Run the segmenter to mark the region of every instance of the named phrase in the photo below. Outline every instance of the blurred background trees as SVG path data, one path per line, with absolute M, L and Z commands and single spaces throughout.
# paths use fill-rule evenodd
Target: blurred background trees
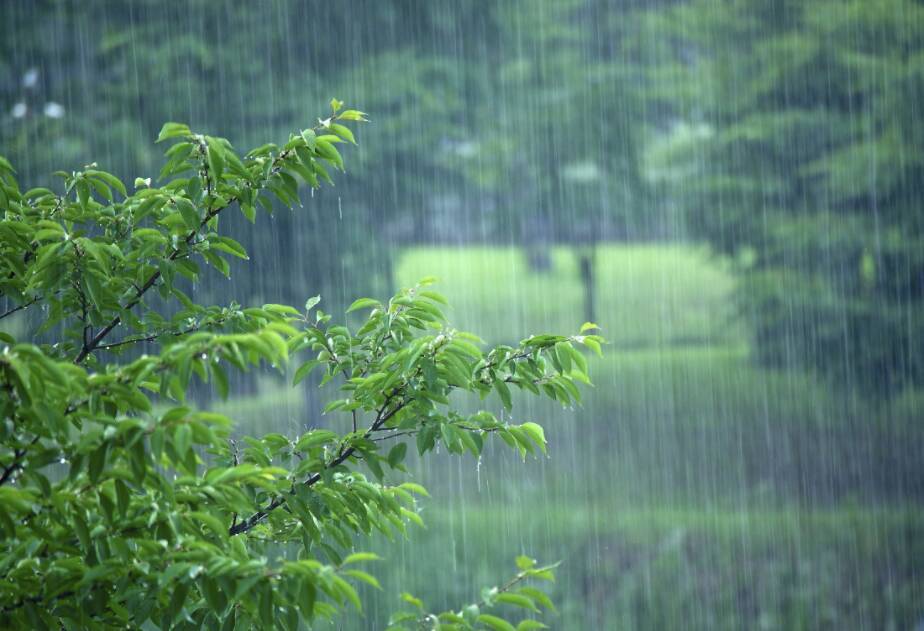
M 890 394 L 924 379 L 921 349 L 924 302 L 924 217 L 919 210 L 922 130 L 916 114 L 924 85 L 924 8 L 917 2 L 892 0 L 883 2 L 691 2 L 651 18 L 649 35 L 669 41 L 675 51 L 661 63 L 675 71 L 649 77 L 663 83 L 655 100 L 672 114 L 672 130 L 658 157 L 658 167 L 672 174 L 661 178 L 673 197 L 682 199 L 686 224 L 693 234 L 706 238 L 717 250 L 735 258 L 743 283 L 738 297 L 751 318 L 757 358 L 772 365 L 805 365 L 833 378 L 839 385 Z M 690 127 L 699 133 L 682 135 Z

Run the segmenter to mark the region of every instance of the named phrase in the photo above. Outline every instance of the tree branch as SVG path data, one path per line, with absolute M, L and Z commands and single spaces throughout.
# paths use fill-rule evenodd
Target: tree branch
M 85 343 L 80 351 L 73 361 L 74 364 L 80 364 L 95 350 L 100 347 L 101 343 L 112 330 L 122 322 L 121 316 L 117 315 L 91 339 L 89 343 Z M 189 233 L 184 239 L 184 243 L 188 246 L 192 244 L 194 239 L 207 224 L 220 213 L 235 203 L 239 201 L 238 197 L 231 197 L 225 205 L 208 210 L 197 228 Z M 121 310 L 126 311 L 130 310 L 140 303 L 142 298 L 161 277 L 160 269 L 154 271 L 140 288 L 136 288 L 135 295 Z M 275 174 L 280 169 L 279 164 L 289 157 L 291 151 L 282 151 L 273 161 L 274 165 L 271 174 Z M 165 258 L 168 262 L 176 260 L 181 254 L 181 249 L 175 249 Z
M 286 503 L 287 497 L 296 494 L 294 488 L 287 494 L 276 498 L 265 507 L 244 520 L 232 526 L 229 530 L 230 536 L 246 533 L 252 529 L 267 517 L 270 513 Z M 387 413 L 385 411 L 390 403 L 399 392 L 395 391 L 387 398 L 372 424 L 363 434 L 363 438 L 368 438 L 386 422 L 410 403 L 410 399 L 404 401 Z M 324 470 L 332 469 L 343 463 L 355 453 L 356 447 L 349 447 L 324 466 Z M 310 487 L 320 481 L 323 473 L 318 472 L 313 474 L 303 482 L 301 486 Z
M 515 586 L 529 577 L 528 572 L 521 571 L 502 585 L 495 588 L 494 596 L 510 591 Z M 432 613 L 428 613 L 418 618 L 418 623 L 422 628 L 425 625 L 439 621 L 439 617 Z M 485 598 L 482 599 L 472 604 L 480 610 L 488 606 L 488 600 Z
M 12 308 L 5 312 L 0 315 L 0 320 L 1 320 L 21 310 L 25 309 L 34 304 L 40 301 L 40 297 L 36 297 L 31 300 L 16 307 Z
M 2 474 L 0 474 L 0 486 L 1 486 L 11 479 L 16 470 L 22 467 L 23 463 L 23 459 L 29 448 L 39 440 L 39 436 L 35 436 L 26 448 L 18 449 L 14 451 L 14 455 L 13 462 L 9 465 L 5 467 Z
M 91 353 L 99 347 L 107 335 L 117 326 L 121 323 L 121 316 L 117 315 L 84 345 L 73 361 L 76 364 L 80 364 Z M 125 311 L 130 310 L 140 303 L 143 296 L 161 278 L 161 270 L 154 271 L 143 285 L 135 290 L 135 296 L 121 309 Z M 226 205 L 209 211 L 200 223 L 198 229 L 189 233 L 183 241 L 189 246 L 195 237 L 204 226 L 222 211 L 238 200 L 233 197 Z M 165 260 L 174 261 L 179 257 L 181 250 L 175 248 Z
M 195 332 L 201 329 L 205 325 L 200 325 L 188 327 L 187 329 L 176 331 L 162 331 L 146 336 L 142 336 L 133 338 L 129 338 L 116 342 L 108 344 L 98 344 L 97 349 L 102 350 L 106 350 L 136 343 L 153 341 L 162 337 L 171 336 L 177 337 Z M 224 319 L 220 319 L 207 324 L 214 325 L 220 325 L 224 323 Z
M 421 427 L 417 429 L 398 431 L 391 428 L 382 428 L 376 431 L 393 431 L 393 433 L 378 436 L 370 439 L 374 442 L 379 442 L 395 438 L 409 436 L 413 436 L 421 432 L 426 423 L 421 423 Z M 507 428 L 498 426 L 485 428 L 477 427 L 471 427 L 458 423 L 449 422 L 448 424 L 465 431 L 472 432 L 491 433 Z

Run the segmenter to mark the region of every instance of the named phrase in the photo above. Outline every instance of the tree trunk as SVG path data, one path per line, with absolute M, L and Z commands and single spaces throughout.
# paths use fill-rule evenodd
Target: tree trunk
M 581 280 L 583 286 L 584 296 L 584 320 L 587 322 L 595 322 L 596 303 L 595 298 L 595 274 L 596 252 L 596 244 L 592 244 L 586 248 L 582 248 L 579 255 L 579 264 Z

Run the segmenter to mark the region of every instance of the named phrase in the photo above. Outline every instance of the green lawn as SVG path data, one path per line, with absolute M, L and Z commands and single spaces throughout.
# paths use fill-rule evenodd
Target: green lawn
M 682 343 L 736 344 L 744 340 L 743 330 L 735 320 L 728 297 L 734 286 L 733 279 L 705 249 L 681 245 L 600 245 L 596 258 L 597 322 L 617 348 Z M 486 339 L 494 341 L 518 340 L 527 334 L 543 331 L 574 332 L 582 322 L 583 291 L 573 250 L 562 247 L 552 248 L 552 270 L 541 273 L 530 272 L 523 250 L 510 247 L 457 248 L 421 247 L 404 250 L 395 265 L 397 283 L 408 287 L 424 276 L 436 276 L 440 281 L 436 288 L 447 296 L 454 307 L 450 314 L 455 324 L 478 332 Z
M 920 592 L 924 585 L 915 560 L 923 557 L 924 517 L 920 511 L 849 509 L 807 511 L 793 509 L 733 511 L 674 506 L 646 509 L 603 503 L 591 505 L 533 498 L 514 504 L 451 504 L 427 513 L 427 530 L 414 529 L 408 541 L 382 542 L 376 548 L 387 561 L 381 566 L 382 592 L 369 590 L 371 618 L 352 628 L 370 628 L 399 602 L 393 586 L 399 585 L 443 607 L 469 601 L 481 585 L 493 583 L 506 573 L 515 554 L 542 555 L 540 561 L 564 560 L 552 596 L 560 611 L 544 620 L 554 629 L 853 629 L 908 628 L 923 612 Z

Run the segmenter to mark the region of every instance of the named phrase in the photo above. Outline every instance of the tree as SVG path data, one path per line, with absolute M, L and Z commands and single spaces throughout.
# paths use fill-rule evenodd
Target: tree
M 0 158 L 0 289 L 4 301 L 0 371 L 0 538 L 0 623 L 4 628 L 156 626 L 174 628 L 297 628 L 301 621 L 333 617 L 342 606 L 362 607 L 354 583 L 379 584 L 362 566 L 378 557 L 355 550 L 362 537 L 377 531 L 391 537 L 419 519 L 416 496 L 427 494 L 416 482 L 397 482 L 412 437 L 421 457 L 441 443 L 450 454 L 478 453 L 491 433 L 524 455 L 547 448 L 542 428 L 535 423 L 511 424 L 485 410 L 462 416 L 452 403 L 459 395 L 495 393 L 504 408 L 512 407 L 511 387 L 569 404 L 579 399 L 578 382 L 588 383 L 586 360 L 576 344 L 599 352 L 602 339 L 585 329 L 575 336 L 541 335 L 484 351 L 477 336 L 450 328 L 442 314 L 443 298 L 423 282 L 383 303 L 366 297 L 355 301 L 347 312 L 370 311 L 355 331 L 332 322 L 311 297 L 301 310 L 282 304 L 201 306 L 187 292 L 206 266 L 230 275 L 229 258 L 247 259 L 245 248 L 218 230 L 233 207 L 254 222 L 258 208 L 272 209 L 271 197 L 292 208 L 298 201 L 298 178 L 316 188 L 344 164 L 337 146 L 355 141 L 346 123 L 365 118 L 334 99 L 330 115 L 279 146 L 268 144 L 240 156 L 226 139 L 194 133 L 184 124 L 166 123 L 157 140 L 171 142 L 159 187 L 139 177 L 131 194 L 118 178 L 94 165 L 60 174 L 63 190 L 20 189 L 9 161 Z M 195 380 L 228 395 L 228 371 L 267 368 L 283 371 L 292 364 L 296 386 L 313 370 L 323 370 L 322 385 L 339 380 L 341 395 L 325 407 L 346 429 L 314 428 L 299 436 L 235 437 L 230 419 L 187 404 L 187 391 Z M 521 556 L 515 577 L 461 610 L 433 614 L 409 594 L 404 599 L 413 609 L 395 615 L 393 629 L 424 627 L 512 629 L 499 606 L 521 607 L 531 614 L 551 605 L 544 593 L 522 581 L 551 579 L 553 569 Z M 543 626 L 529 617 L 516 628 L 531 629 Z M 298 548 L 295 561 L 285 555 L 286 546 Z M 42 323 L 30 330 L 21 315 Z M 27 340 L 15 340 L 14 331 L 27 330 Z
M 636 149 L 641 111 L 631 64 L 622 53 L 624 37 L 633 30 L 632 1 L 578 0 L 491 4 L 459 0 L 450 7 L 393 0 L 349 3 L 339 11 L 323 11 L 292 0 L 276 0 L 268 7 L 245 3 L 232 8 L 201 0 L 170 8 L 151 0 L 118 6 L 8 0 L 7 38 L 0 38 L 0 99 L 26 107 L 22 116 L 0 119 L 0 143 L 28 182 L 55 168 L 71 168 L 91 154 L 124 179 L 151 171 L 158 158 L 147 142 L 164 120 L 188 120 L 196 127 L 222 129 L 239 147 L 288 132 L 288 121 L 306 119 L 321 94 L 349 93 L 385 118 L 367 133 L 369 141 L 350 163 L 365 184 L 313 205 L 298 220 L 312 229 L 293 230 L 294 220 L 282 212 L 269 231 L 239 231 L 241 244 L 257 253 L 275 250 L 292 261 L 303 251 L 326 253 L 294 279 L 250 269 L 236 276 L 248 301 L 262 300 L 264 291 L 292 303 L 308 290 L 323 291 L 328 305 L 349 304 L 341 289 L 349 285 L 363 292 L 392 291 L 392 243 L 443 241 L 525 243 L 532 262 L 547 267 L 551 243 L 575 244 L 587 296 L 586 319 L 592 320 L 594 243 L 599 239 L 652 234 L 660 223 L 644 202 L 637 171 Z M 46 117 L 42 110 L 50 100 L 65 107 L 60 118 Z M 328 213 L 338 213 L 341 200 L 344 222 L 326 222 Z M 350 268 L 378 271 L 351 278 Z
M 43 0 L 11 0 L 4 4 L 0 50 L 0 145 L 26 181 L 33 181 L 56 168 L 75 169 L 90 154 L 123 179 L 152 171 L 160 158 L 148 143 L 164 120 L 185 120 L 198 129 L 221 129 L 237 146 L 249 146 L 288 133 L 291 121 L 308 120 L 327 94 L 348 93 L 385 117 L 367 132 L 369 141 L 351 162 L 351 172 L 362 177 L 365 184 L 315 202 L 297 219 L 281 212 L 270 228 L 253 232 L 234 226 L 244 247 L 259 253 L 275 252 L 293 261 L 305 250 L 318 256 L 296 276 L 282 279 L 264 266 L 245 269 L 237 275 L 240 295 L 260 301 L 264 292 L 293 303 L 308 290 L 324 292 L 328 306 L 350 304 L 341 287 L 360 292 L 390 292 L 390 243 L 397 237 L 409 238 L 403 226 L 428 217 L 427 209 L 453 176 L 440 165 L 440 139 L 457 128 L 466 114 L 462 101 L 474 102 L 485 90 L 472 88 L 479 71 L 473 63 L 458 64 L 459 56 L 471 60 L 480 52 L 477 38 L 459 50 L 459 31 L 484 33 L 484 3 L 458 0 L 449 11 L 436 5 L 393 0 L 373 3 L 351 0 L 335 12 L 295 0 L 274 0 L 267 6 L 244 2 L 230 7 L 205 0 L 192 0 L 169 8 L 155 0 L 144 0 L 117 6 L 95 3 L 65 4 Z M 43 109 L 50 101 L 63 107 L 58 117 L 45 116 Z M 342 210 L 343 222 L 330 222 L 327 217 Z M 20 117 L 5 114 L 22 104 Z M 353 267 L 377 273 L 350 274 Z
M 846 386 L 884 395 L 924 384 L 924 359 L 919 351 L 924 325 L 921 315 L 924 298 L 924 222 L 920 211 L 919 186 L 924 170 L 920 150 L 924 132 L 915 111 L 924 89 L 924 8 L 909 0 L 794 2 L 743 0 L 720 5 L 697 0 L 651 18 L 650 41 L 657 42 L 660 67 L 650 74 L 658 107 L 685 122 L 675 129 L 696 130 L 673 135 L 659 165 L 688 215 L 691 232 L 708 239 L 718 251 L 736 258 L 743 279 L 742 304 L 754 325 L 755 350 L 762 361 L 772 365 L 802 365 Z
M 585 320 L 595 320 L 595 276 L 596 244 L 601 241 L 652 236 L 661 226 L 645 204 L 637 156 L 640 139 L 641 102 L 633 84 L 633 63 L 626 63 L 623 50 L 633 19 L 628 2 L 609 3 L 598 0 L 561 0 L 551 3 L 518 2 L 495 5 L 493 18 L 498 25 L 498 62 L 489 91 L 481 103 L 486 110 L 479 119 L 495 118 L 497 124 L 478 128 L 479 153 L 457 161 L 471 177 L 493 192 L 506 215 L 501 218 L 520 232 L 534 270 L 549 267 L 548 250 L 551 242 L 573 246 L 585 299 L 583 311 Z

